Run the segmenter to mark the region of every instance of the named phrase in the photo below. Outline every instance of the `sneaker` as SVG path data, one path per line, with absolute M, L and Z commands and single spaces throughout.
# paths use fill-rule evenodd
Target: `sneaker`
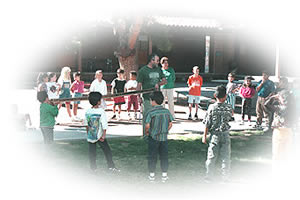
M 254 127 L 254 128 L 261 129 L 262 129 L 262 126 L 260 124 L 256 124 Z
M 266 133 L 271 132 L 272 129 L 269 127 L 267 127 L 263 129 L 263 132 Z
M 196 121 L 197 119 L 198 121 L 198 115 L 196 113 L 194 117 Z
M 162 182 L 164 183 L 168 181 L 169 177 L 167 176 L 162 176 L 161 179 Z
M 116 117 L 115 113 L 111 118 L 111 119 L 115 119 Z
M 190 114 L 189 113 L 188 120 L 192 120 L 192 115 Z
M 128 120 L 132 120 L 132 118 L 129 112 L 128 114 Z
M 120 171 L 121 170 L 115 167 L 112 168 L 109 168 L 109 171 L 115 173 L 119 173 Z
M 149 181 L 153 183 L 155 180 L 155 175 L 149 175 L 148 178 Z
M 121 118 L 120 114 L 117 115 L 117 120 L 120 120 Z

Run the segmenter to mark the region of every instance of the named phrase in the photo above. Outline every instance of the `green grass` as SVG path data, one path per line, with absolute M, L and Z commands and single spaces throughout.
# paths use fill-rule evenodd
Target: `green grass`
M 258 132 L 237 132 L 231 133 L 232 137 L 231 143 L 232 151 L 231 157 L 232 159 L 232 169 L 231 171 L 233 179 L 251 180 L 253 174 L 259 171 L 262 173 L 270 173 L 271 169 L 271 137 L 263 136 Z M 169 138 L 169 171 L 170 181 L 174 183 L 181 183 L 192 184 L 192 182 L 202 178 L 205 172 L 205 163 L 208 144 L 206 145 L 201 143 L 201 135 L 197 134 L 172 134 Z M 121 138 L 109 138 L 108 141 L 112 151 L 114 161 L 116 165 L 121 171 L 116 180 L 119 181 L 129 182 L 133 184 L 138 184 L 144 182 L 147 174 L 147 146 L 145 141 L 140 137 L 123 137 Z M 52 156 L 55 162 L 62 165 L 71 165 L 74 171 L 89 172 L 88 151 L 88 145 L 86 140 L 70 140 L 68 141 L 56 141 L 49 149 Z M 97 150 L 97 164 L 101 175 L 106 171 L 106 162 L 102 151 L 99 146 Z M 158 160 L 157 168 L 157 172 L 160 172 L 160 166 Z

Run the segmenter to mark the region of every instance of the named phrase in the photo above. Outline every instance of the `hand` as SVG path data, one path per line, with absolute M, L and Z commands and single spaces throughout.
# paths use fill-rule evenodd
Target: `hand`
M 202 143 L 206 144 L 206 136 L 203 135 L 202 139 Z
M 100 137 L 99 141 L 104 142 L 105 138 L 103 136 L 101 137 Z
M 157 91 L 159 88 L 159 84 L 156 84 L 155 87 Z

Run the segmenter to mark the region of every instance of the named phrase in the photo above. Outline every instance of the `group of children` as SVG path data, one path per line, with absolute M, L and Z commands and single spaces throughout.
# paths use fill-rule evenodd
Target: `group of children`
M 74 80 L 72 84 L 71 77 L 71 69 L 68 67 L 63 67 L 61 71 L 61 74 L 57 81 L 56 73 L 52 72 L 46 73 L 40 73 L 38 77 L 38 83 L 37 90 L 38 92 L 45 91 L 50 101 L 51 99 L 66 98 L 71 98 L 73 93 L 73 97 L 81 97 L 84 92 L 84 82 L 80 80 L 80 76 L 81 76 L 80 72 L 75 72 L 73 75 Z M 80 101 L 74 102 L 73 112 L 73 116 L 72 118 L 70 102 L 65 102 L 65 105 L 69 116 L 73 121 L 77 120 L 78 121 L 82 120 L 77 116 L 78 105 L 80 102 L 78 102 Z M 61 108 L 62 104 L 60 104 L 58 108 L 59 109 Z
M 230 156 L 231 152 L 229 132 L 230 127 L 229 122 L 233 116 L 235 93 L 239 90 L 243 98 L 242 119 L 248 113 L 248 120 L 251 120 L 251 99 L 255 93 L 254 87 L 251 84 L 251 77 L 246 77 L 245 82 L 242 87 L 237 87 L 233 82 L 234 78 L 234 74 L 230 73 L 228 77 L 229 82 L 226 87 L 222 86 L 218 86 L 214 95 L 217 101 L 209 106 L 203 121 L 205 126 L 202 142 L 206 144 L 206 138 L 208 133 L 210 133 L 210 139 L 207 156 L 206 165 L 206 175 L 205 180 L 210 181 L 212 178 L 215 164 L 219 155 L 222 162 L 222 173 L 224 181 L 228 180 L 230 168 Z M 150 100 L 152 107 L 145 115 L 145 127 L 148 146 L 148 159 L 149 181 L 155 181 L 155 173 L 158 154 L 160 158 L 162 174 L 161 178 L 162 182 L 168 181 L 168 148 L 167 135 L 172 126 L 173 117 L 169 110 L 163 107 L 164 96 L 161 91 L 156 91 L 150 94 Z M 107 94 L 106 82 L 102 79 L 103 75 L 101 70 L 98 70 L 91 85 L 88 100 L 91 105 L 90 109 L 86 110 L 84 119 L 87 129 L 87 139 L 89 146 L 89 155 L 90 167 L 92 171 L 96 171 L 96 145 L 98 144 L 103 150 L 109 170 L 118 171 L 112 159 L 112 153 L 106 138 L 106 131 L 108 126 L 107 117 L 105 112 L 106 104 L 102 97 Z M 54 84 L 56 78 L 55 74 L 50 76 L 50 82 L 45 78 L 41 78 L 41 82 L 38 87 L 38 99 L 41 103 L 40 110 L 40 125 L 44 138 L 45 143 L 53 143 L 53 129 L 58 111 L 58 107 L 49 100 L 49 91 L 57 95 L 60 90 L 59 98 L 65 98 L 70 97 L 72 91 L 75 96 L 82 96 L 84 84 L 80 79 L 80 73 L 74 73 L 74 81 L 71 85 L 70 74 L 70 70 L 66 68 L 61 75 L 57 84 Z M 200 104 L 201 87 L 203 83 L 203 79 L 199 74 L 199 67 L 195 66 L 193 69 L 193 75 L 189 77 L 188 83 L 189 87 L 189 104 L 190 111 L 189 118 L 192 117 L 191 112 L 193 104 Z M 124 70 L 118 69 L 117 74 L 117 78 L 112 81 L 112 94 L 136 90 L 137 85 L 136 76 L 136 72 L 130 72 L 130 79 L 127 83 L 124 76 Z M 116 108 L 118 105 L 118 118 L 120 117 L 121 105 L 125 103 L 124 97 L 114 97 L 113 118 L 116 117 Z M 128 116 L 132 103 L 134 106 L 135 118 L 138 104 L 136 96 L 129 96 L 128 107 Z M 196 112 L 194 118 L 198 118 L 196 105 Z

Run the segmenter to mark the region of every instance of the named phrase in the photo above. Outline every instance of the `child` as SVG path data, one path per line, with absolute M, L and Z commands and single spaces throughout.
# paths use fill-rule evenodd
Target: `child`
M 131 119 L 130 113 L 131 105 L 133 105 L 134 111 L 134 119 L 138 119 L 137 118 L 138 100 L 137 95 L 131 95 L 128 97 L 128 101 L 127 110 L 129 119 Z M 137 80 L 136 82 L 137 73 L 135 71 L 131 71 L 130 74 L 130 79 L 125 85 L 125 92 L 135 91 L 137 87 Z
M 68 67 L 66 66 L 62 68 L 61 73 L 61 74 L 58 80 L 58 85 L 59 83 L 61 90 L 61 94 L 60 92 L 59 98 L 71 98 L 71 94 L 70 90 L 71 84 L 71 76 L 70 78 L 71 69 Z M 70 107 L 70 102 L 65 102 L 67 111 L 70 118 L 71 120 L 72 118 Z
M 56 83 L 57 77 L 56 78 L 56 73 L 52 72 L 48 72 L 49 83 L 48 81 L 46 84 L 47 85 L 48 97 L 50 99 L 58 99 L 59 97 L 59 90 L 60 88 L 58 83 Z
M 235 78 L 235 74 L 231 72 L 231 73 L 228 74 L 228 82 L 226 86 L 226 90 L 227 96 L 226 103 L 230 104 L 232 106 L 233 112 L 235 108 L 235 102 L 236 98 L 235 91 L 236 93 L 239 89 L 236 83 L 233 82 Z
M 224 103 L 226 99 L 226 88 L 223 86 L 218 86 L 214 95 L 218 102 L 210 105 L 208 109 L 205 117 L 203 122 L 205 126 L 204 134 L 201 141 L 205 144 L 208 131 L 210 134 L 210 141 L 208 149 L 206 164 L 206 175 L 205 179 L 208 183 L 211 180 L 217 159 L 220 159 L 222 162 L 222 169 L 223 181 L 228 181 L 229 172 L 230 168 L 231 144 L 229 133 L 230 126 L 228 122 L 229 122 L 232 116 L 232 108 L 230 104 Z
M 73 74 L 74 80 L 74 81 L 71 86 L 71 90 L 74 94 L 74 97 L 82 97 L 82 93 L 84 92 L 84 82 L 82 81 L 80 81 L 80 74 L 81 76 L 80 72 L 76 72 Z M 81 118 L 77 117 L 78 104 L 80 104 L 80 101 L 75 101 L 74 104 L 73 112 L 74 116 L 74 120 L 80 121 L 80 119 Z
M 146 135 L 148 139 L 148 169 L 150 174 L 148 177 L 151 182 L 155 181 L 155 174 L 157 159 L 157 154 L 159 154 L 161 162 L 162 178 L 162 182 L 168 181 L 168 174 L 167 176 L 168 166 L 168 144 L 167 137 L 168 133 L 172 126 L 173 118 L 169 110 L 165 108 L 161 105 L 163 103 L 164 97 L 161 91 L 156 91 L 150 94 L 150 99 L 152 107 L 146 114 L 145 125 L 145 129 Z
M 246 75 L 244 82 L 244 83 L 240 90 L 240 94 L 242 98 L 242 124 L 244 121 L 245 114 L 248 114 L 248 122 L 251 122 L 251 112 L 252 98 L 255 94 L 255 89 L 251 82 L 252 78 L 253 77 L 247 76 Z
M 54 139 L 53 138 L 53 131 L 55 123 L 55 118 L 58 114 L 58 110 L 57 106 L 50 102 L 46 91 L 41 91 L 37 93 L 37 98 L 40 103 L 41 103 L 40 108 L 40 127 L 43 135 L 44 141 L 45 144 L 49 144 L 53 143 Z
M 38 93 L 40 91 L 47 91 L 47 87 L 46 83 L 48 82 L 48 77 L 47 73 L 40 72 L 37 79 L 37 89 Z
M 112 159 L 112 155 L 111 150 L 108 143 L 107 144 L 106 136 L 106 132 L 108 125 L 106 115 L 104 109 L 100 106 L 102 97 L 101 93 L 97 92 L 90 92 L 88 99 L 89 99 L 89 102 L 92 106 L 92 108 L 88 109 L 85 114 L 85 124 L 87 125 L 86 130 L 87 128 L 87 139 L 89 146 L 89 156 L 90 168 L 94 173 L 97 167 L 96 164 L 96 147 L 97 143 L 100 146 L 104 153 L 107 162 L 108 168 L 109 170 L 114 171 L 119 171 L 115 166 L 115 165 Z
M 106 95 L 107 95 L 107 85 L 105 80 L 103 80 L 103 75 L 102 70 L 97 70 L 95 74 L 95 80 L 91 83 L 89 91 L 92 92 L 100 92 L 103 96 Z M 104 109 L 107 107 L 105 101 L 102 99 L 101 107 Z
M 193 104 L 195 103 L 196 112 L 195 113 L 195 119 L 198 120 L 198 114 L 197 116 L 198 109 L 198 105 L 200 102 L 201 91 L 201 87 L 203 83 L 203 79 L 202 78 L 199 74 L 199 68 L 198 66 L 194 66 L 193 69 L 193 75 L 189 76 L 187 84 L 188 84 L 189 88 L 189 94 L 188 98 L 189 108 L 189 115 L 188 120 L 192 120 L 192 113 L 191 115 Z
M 111 84 L 112 88 L 111 89 L 111 94 L 124 93 L 124 87 L 126 83 L 126 81 L 124 78 L 125 71 L 121 69 L 118 69 L 117 72 L 117 78 L 114 79 Z M 113 115 L 111 119 L 112 119 L 116 118 L 116 113 L 115 115 L 116 110 L 116 106 L 118 106 L 118 116 L 117 118 L 120 119 L 121 109 L 121 105 L 126 103 L 125 102 L 124 96 L 120 96 L 122 97 L 117 97 L 113 98 L 114 100 L 113 111 Z

